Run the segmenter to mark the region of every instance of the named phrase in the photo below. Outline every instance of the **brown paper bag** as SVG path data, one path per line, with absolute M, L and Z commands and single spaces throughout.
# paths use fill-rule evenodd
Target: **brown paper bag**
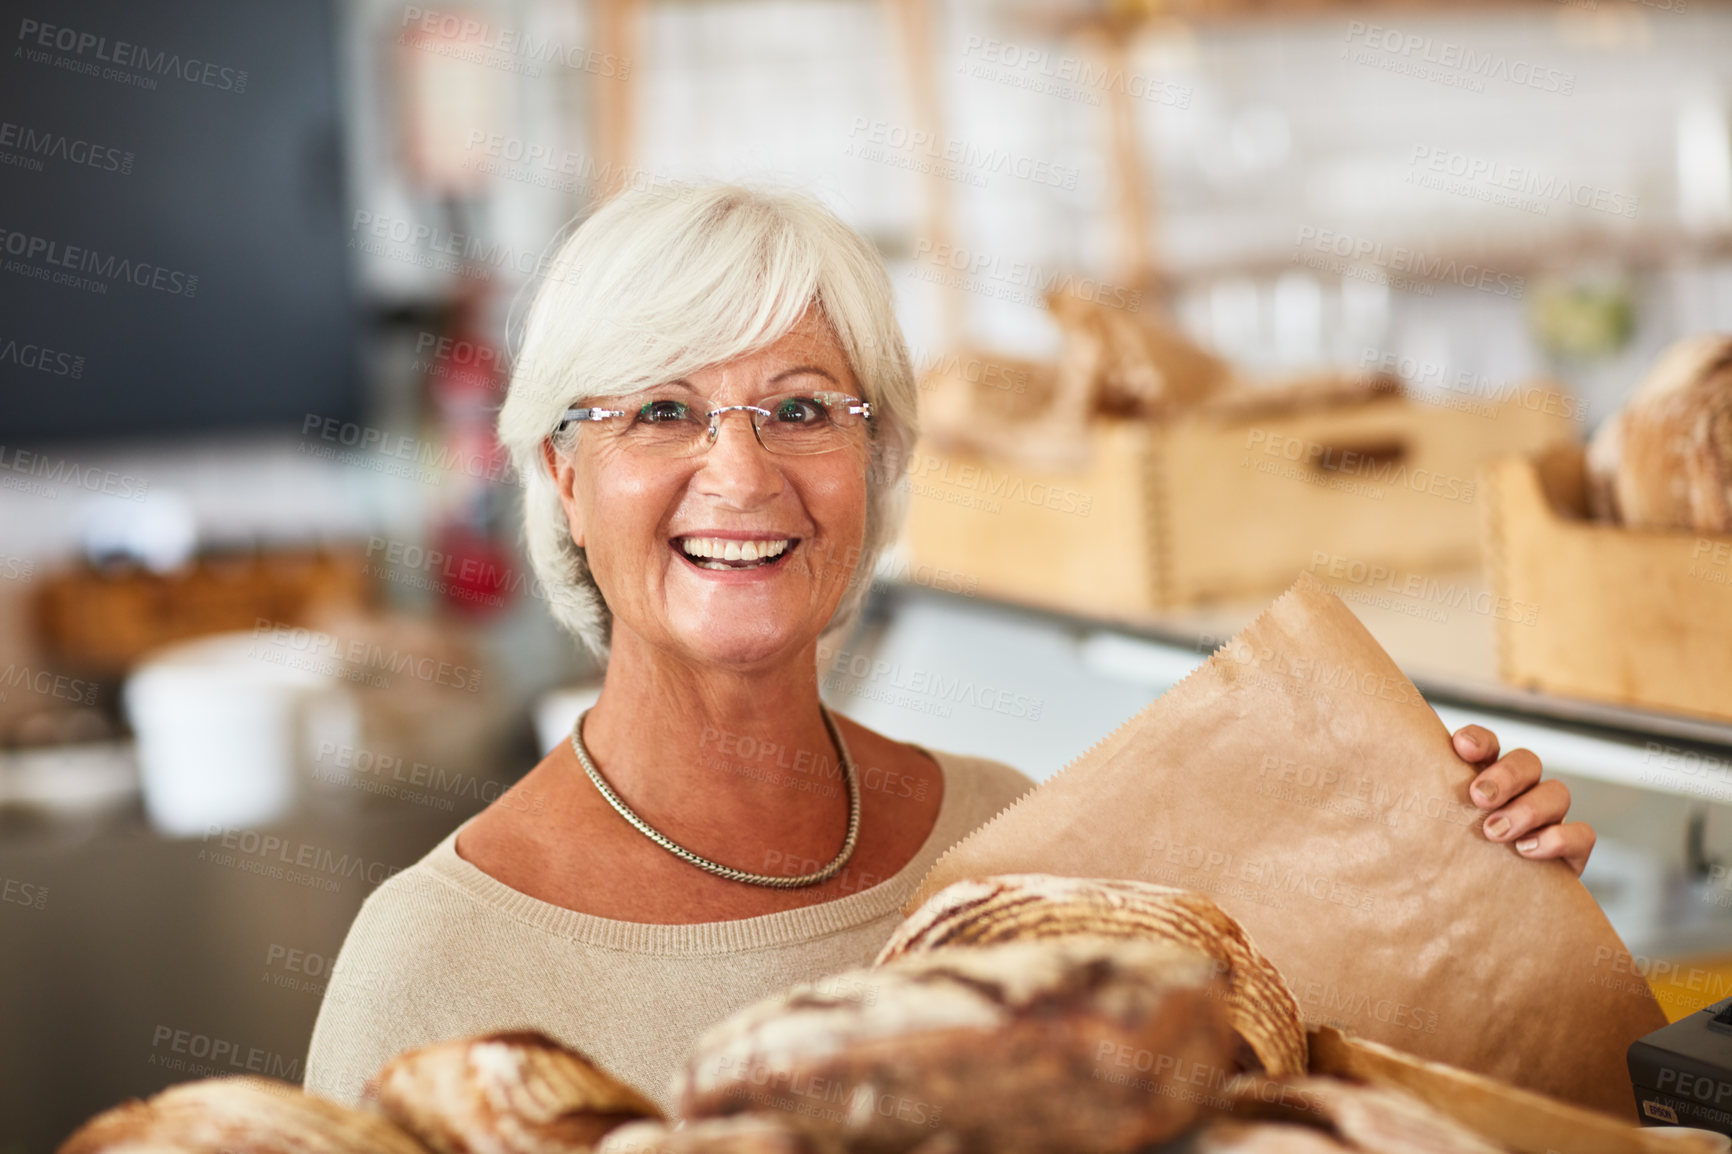
M 1524 861 L 1511 847 L 1487 841 L 1465 790 L 1475 771 L 1459 759 L 1439 718 L 1349 610 L 1308 574 L 1200 668 L 1072 764 L 941 857 L 904 910 L 910 912 L 943 886 L 962 879 L 1025 872 L 1137 879 L 1206 892 L 1240 922 L 1288 981 L 1308 1023 L 1334 1025 L 1373 1041 L 1625 1117 L 1636 1110 L 1624 1059 L 1629 1043 L 1666 1022 L 1651 991 L 1622 982 L 1616 961 L 1628 953 L 1589 894 L 1563 863 Z

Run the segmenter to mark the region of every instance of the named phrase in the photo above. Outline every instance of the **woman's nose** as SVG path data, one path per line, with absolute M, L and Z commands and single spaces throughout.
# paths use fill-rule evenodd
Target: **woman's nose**
M 782 472 L 774 457 L 758 442 L 749 411 L 737 410 L 720 414 L 716 419 L 716 436 L 702 456 L 700 469 L 696 479 L 705 493 L 724 498 L 737 507 L 752 508 L 777 495 L 784 484 Z

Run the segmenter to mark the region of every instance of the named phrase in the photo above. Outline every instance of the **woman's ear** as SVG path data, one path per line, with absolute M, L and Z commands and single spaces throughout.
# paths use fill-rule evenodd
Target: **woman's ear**
M 580 548 L 585 548 L 583 511 L 576 495 L 577 470 L 570 454 L 562 454 L 557 451 L 550 438 L 542 441 L 543 462 L 554 485 L 567 520 L 574 544 Z

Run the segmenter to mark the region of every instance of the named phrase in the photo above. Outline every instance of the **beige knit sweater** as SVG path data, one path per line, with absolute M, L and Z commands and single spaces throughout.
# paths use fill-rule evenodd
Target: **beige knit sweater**
M 946 783 L 936 823 L 918 852 L 897 875 L 867 889 L 816 905 L 738 920 L 676 925 L 625 922 L 574 912 L 514 891 L 456 854 L 459 826 L 417 864 L 388 880 L 366 899 L 338 955 L 318 1016 L 306 1065 L 305 1089 L 340 1101 L 354 1103 L 366 1081 L 388 1058 L 405 1049 L 454 1037 L 512 1028 L 537 1028 L 583 1052 L 666 1108 L 676 1068 L 704 1028 L 739 1008 L 799 982 L 870 962 L 900 921 L 899 910 L 938 856 L 1033 785 L 1027 778 L 1002 762 L 934 752 Z

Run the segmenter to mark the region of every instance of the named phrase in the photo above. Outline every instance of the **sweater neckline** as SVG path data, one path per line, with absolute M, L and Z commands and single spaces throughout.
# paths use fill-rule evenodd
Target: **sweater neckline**
M 466 819 L 431 850 L 424 861 L 431 874 L 498 912 L 547 933 L 600 948 L 630 953 L 697 955 L 725 954 L 801 943 L 855 928 L 894 912 L 913 893 L 939 851 L 968 831 L 955 828 L 966 818 L 965 791 L 972 795 L 975 782 L 969 774 L 954 772 L 956 758 L 915 746 L 938 766 L 945 788 L 939 811 L 925 840 L 903 868 L 887 879 L 859 892 L 816 904 L 739 919 L 679 924 L 629 922 L 583 913 L 545 902 L 506 885 L 456 853 L 456 839 L 473 818 Z

